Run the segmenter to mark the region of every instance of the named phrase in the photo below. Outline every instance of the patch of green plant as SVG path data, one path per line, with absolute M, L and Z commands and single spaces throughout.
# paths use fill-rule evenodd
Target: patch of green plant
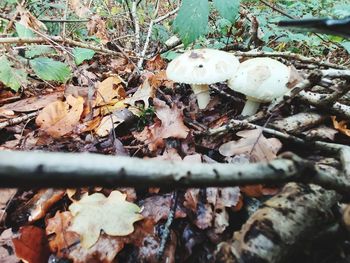
M 139 118 L 137 122 L 137 126 L 136 127 L 138 131 L 142 131 L 145 127 L 153 122 L 153 118 L 155 117 L 155 111 L 154 107 L 151 106 L 146 109 L 145 110 L 144 106 L 142 106 L 138 108 L 140 110 L 140 114 Z

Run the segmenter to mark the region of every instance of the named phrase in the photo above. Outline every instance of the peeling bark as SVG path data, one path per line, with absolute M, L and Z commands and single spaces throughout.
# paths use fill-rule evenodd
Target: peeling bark
M 303 242 L 309 240 L 332 221 L 333 217 L 331 210 L 332 206 L 338 201 L 338 197 L 334 191 L 327 191 L 320 187 L 315 185 L 305 185 L 293 183 L 289 183 L 283 189 L 281 193 L 273 197 L 265 203 L 263 207 L 257 210 L 242 227 L 239 232 L 235 232 L 232 240 L 219 244 L 216 254 L 216 262 L 247 263 L 270 263 L 285 262 L 287 258 L 298 246 L 302 246 Z

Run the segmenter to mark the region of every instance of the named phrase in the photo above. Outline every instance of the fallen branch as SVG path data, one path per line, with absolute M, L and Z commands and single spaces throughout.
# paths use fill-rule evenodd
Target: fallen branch
M 126 157 L 107 156 L 95 154 L 81 153 L 77 154 L 71 153 L 17 152 L 4 151 L 0 153 L 0 176 L 1 187 L 73 187 L 91 185 L 97 185 L 109 187 L 122 186 L 158 186 L 175 188 L 180 187 L 226 186 L 266 183 L 280 183 L 293 181 L 319 184 L 326 188 L 334 189 L 347 195 L 350 191 L 350 182 L 339 176 L 342 172 L 338 172 L 334 169 L 319 168 L 313 163 L 302 159 L 294 155 L 288 154 L 283 158 L 267 162 L 247 164 L 227 164 L 217 163 L 211 164 L 176 162 Z
M 235 233 L 231 241 L 225 242 L 219 244 L 215 262 L 230 262 L 234 263 L 263 262 L 275 263 L 280 262 L 285 262 L 287 258 L 296 248 L 304 245 L 306 241 L 310 241 L 319 233 L 320 229 L 326 228 L 333 221 L 332 208 L 340 198 L 332 191 L 326 191 L 319 186 L 311 185 L 308 186 L 291 183 L 285 186 L 281 193 L 273 197 L 266 202 L 263 207 L 255 212 L 242 227 L 240 231 Z
M 6 120 L 6 121 L 0 123 L 0 129 L 2 129 L 8 126 L 15 125 L 32 118 L 36 117 L 38 114 L 38 112 L 35 112 L 31 113 L 21 116 Z
M 288 59 L 294 59 L 302 62 L 308 64 L 308 63 L 315 64 L 321 66 L 337 69 L 344 69 L 344 70 L 348 69 L 348 67 L 324 61 L 322 61 L 316 58 L 302 56 L 302 55 L 289 52 L 262 52 L 264 51 L 256 52 L 250 52 L 252 51 L 246 52 L 242 52 L 236 51 L 232 53 L 236 55 L 236 56 L 249 57 L 280 57 Z

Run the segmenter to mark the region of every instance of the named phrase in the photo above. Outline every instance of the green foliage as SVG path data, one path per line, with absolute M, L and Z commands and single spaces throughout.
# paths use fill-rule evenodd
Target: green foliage
M 155 116 L 155 111 L 154 107 L 151 106 L 146 109 L 144 107 L 140 107 L 139 109 L 141 112 L 141 113 L 138 120 L 137 125 L 137 130 L 140 131 L 144 129 L 144 127 L 150 124 Z
M 74 56 L 74 58 L 76 65 L 80 65 L 84 60 L 90 60 L 94 56 L 95 52 L 94 50 L 83 48 L 76 48 L 78 47 L 74 48 L 72 52 Z
M 17 92 L 21 85 L 22 84 L 26 82 L 26 72 L 23 70 L 14 68 L 10 62 L 9 62 L 5 56 L 1 56 L 3 57 L 0 57 L 0 80 L 5 86 L 9 87 L 13 90 Z
M 209 8 L 208 0 L 195 0 L 197 1 L 189 0 L 184 0 L 179 11 L 177 16 L 174 22 L 174 29 L 179 35 L 181 39 L 185 46 L 186 46 L 195 41 L 199 37 L 207 33 L 208 26 Z
M 224 18 L 228 20 L 232 23 L 235 21 L 238 14 L 240 3 L 240 1 L 238 0 L 214 0 L 214 4 L 220 15 Z
M 15 23 L 16 32 L 18 36 L 18 37 L 23 38 L 30 38 L 35 37 L 35 33 L 30 29 L 19 23 Z
M 39 56 L 47 55 L 51 55 L 56 54 L 56 51 L 52 48 L 48 46 L 44 45 L 31 45 L 33 46 L 29 46 L 27 50 L 25 52 L 25 57 L 28 58 L 33 58 Z
M 64 83 L 70 78 L 71 72 L 68 66 L 63 63 L 49 58 L 44 57 L 40 57 L 38 58 L 32 59 L 30 62 L 31 68 L 33 69 L 37 76 L 43 80 L 51 81 L 55 81 L 59 82 Z

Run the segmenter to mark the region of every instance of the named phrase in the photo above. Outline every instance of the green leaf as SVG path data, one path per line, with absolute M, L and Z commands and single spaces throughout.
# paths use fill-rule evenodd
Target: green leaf
M 177 16 L 174 22 L 174 32 L 178 33 L 184 45 L 187 46 L 191 43 L 195 41 L 199 36 L 206 34 L 208 27 L 209 7 L 208 0 L 184 0 L 181 6 Z
M 80 65 L 84 60 L 90 60 L 94 56 L 95 52 L 94 50 L 83 48 L 74 48 L 72 52 L 74 56 L 74 58 L 76 65 Z
M 64 83 L 70 78 L 71 72 L 68 66 L 61 62 L 53 60 L 53 59 L 43 57 L 39 57 L 39 58 L 32 59 L 30 62 L 31 68 L 33 69 L 37 76 L 43 80 L 52 81 L 56 81 Z
M 55 54 L 56 52 L 54 49 L 48 46 L 42 45 L 32 45 L 34 46 L 29 46 L 29 47 L 25 52 L 25 57 L 28 58 L 33 58 L 37 56 L 44 55 Z
M 239 11 L 240 1 L 241 0 L 214 0 L 214 4 L 219 13 L 222 17 L 227 19 L 231 22 L 233 22 L 235 21 Z
M 23 38 L 30 38 L 35 37 L 35 33 L 30 29 L 19 23 L 15 23 L 16 33 L 17 31 L 18 37 Z
M 348 53 L 349 55 L 350 53 L 350 41 L 347 41 L 339 43 L 343 46 Z
M 9 62 L 5 56 L 1 56 L 3 57 L 0 57 L 0 80 L 5 86 L 9 87 L 13 90 L 17 92 L 21 85 L 21 84 L 26 82 L 26 77 L 27 75 L 25 71 L 20 69 L 16 69 L 12 67 L 11 63 Z

